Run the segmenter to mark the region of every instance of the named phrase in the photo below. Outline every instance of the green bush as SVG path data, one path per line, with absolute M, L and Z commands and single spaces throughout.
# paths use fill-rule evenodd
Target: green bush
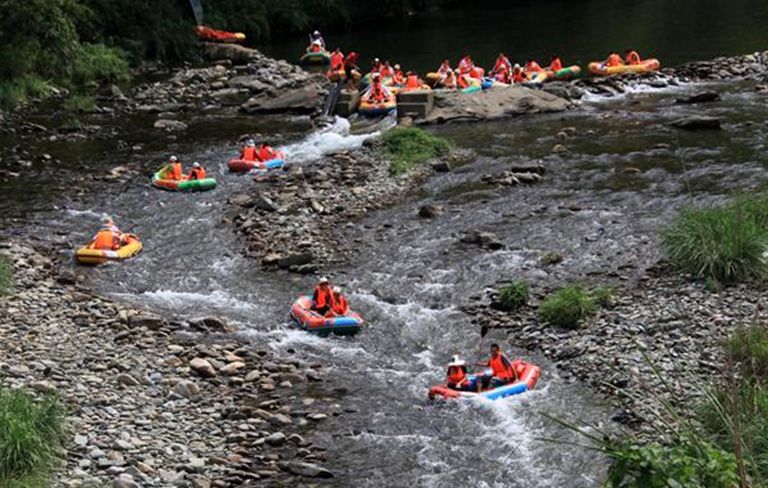
M 728 340 L 725 347 L 725 351 L 728 362 L 738 366 L 739 375 L 746 382 L 764 383 L 768 378 L 768 331 L 764 326 L 754 325 L 736 331 Z
M 513 281 L 502 287 L 499 292 L 498 303 L 500 309 L 508 311 L 516 310 L 523 306 L 527 303 L 529 295 L 529 288 L 527 283 L 523 281 Z
M 11 81 L 4 81 L 0 80 L 0 107 L 11 108 L 32 98 L 38 98 L 43 99 L 48 97 L 52 92 L 50 84 L 37 77 L 31 76 L 25 76 Z
M 605 286 L 598 286 L 592 290 L 590 294 L 594 300 L 599 306 L 604 307 L 608 307 L 612 305 L 613 301 L 614 292 L 613 288 Z
M 100 84 L 105 83 L 124 83 L 131 80 L 131 73 L 129 64 L 123 51 L 100 44 L 84 44 L 73 61 L 70 79 L 75 86 L 81 86 L 90 83 Z
M 734 204 L 724 207 L 685 210 L 672 225 L 662 232 L 663 243 L 667 256 L 674 265 L 700 279 L 713 279 L 723 283 L 732 283 L 751 278 L 758 278 L 766 276 L 766 264 L 763 257 L 768 241 L 768 207 L 762 204 L 766 201 L 763 197 L 751 199 L 738 199 Z
M 539 310 L 539 314 L 542 320 L 547 323 L 556 326 L 566 328 L 576 328 L 581 320 L 594 313 L 597 308 L 594 299 L 584 288 L 579 285 L 572 285 L 560 289 L 548 296 L 540 305 Z
M 382 150 L 384 154 L 390 161 L 390 173 L 394 175 L 406 173 L 417 165 L 421 164 L 434 157 L 447 154 L 453 146 L 445 139 L 418 128 L 395 128 L 382 135 Z
M 73 95 L 65 100 L 62 104 L 62 108 L 69 112 L 90 112 L 96 109 L 97 105 L 95 100 L 92 96 L 82 95 Z
M 8 486 L 20 486 L 20 479 L 31 485 L 33 481 L 50 473 L 57 463 L 64 431 L 64 411 L 55 397 L 49 396 L 37 401 L 24 390 L 0 390 L 0 483 L 4 483 Z
M 5 294 L 9 292 L 12 286 L 13 282 L 13 267 L 11 262 L 9 258 L 3 255 L 0 255 L 0 295 Z

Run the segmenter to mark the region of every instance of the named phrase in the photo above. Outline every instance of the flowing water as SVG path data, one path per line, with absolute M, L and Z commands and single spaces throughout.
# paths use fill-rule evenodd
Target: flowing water
M 0 183 L 2 222 L 5 232 L 65 239 L 72 250 L 91 236 L 101 215 L 113 213 L 122 229 L 141 234 L 146 251 L 124 264 L 82 270 L 97 288 L 128 302 L 187 318 L 213 314 L 234 322 L 253 343 L 329 366 L 329 380 L 321 394 L 337 398 L 342 413 L 318 424 L 314 432 L 328 448 L 336 486 L 513 486 L 598 486 L 608 462 L 595 452 L 563 444 L 583 440 L 545 418 L 544 413 L 585 426 L 594 425 L 613 431 L 611 407 L 538 354 L 507 347 L 509 355 L 521 355 L 543 366 L 544 374 L 536 392 L 503 401 L 463 405 L 430 404 L 425 397 L 429 386 L 442 380 L 445 362 L 456 352 L 473 362 L 485 357 L 489 343 L 507 336 L 493 331 L 485 339 L 459 307 L 482 297 L 485 291 L 508 279 L 525 278 L 535 289 L 583 278 L 632 286 L 658 255 L 657 230 L 685 204 L 722 199 L 735 191 L 763 186 L 768 158 L 768 107 L 749 82 L 706 86 L 722 92 L 722 101 L 699 107 L 673 105 L 677 92 L 652 90 L 641 85 L 620 100 L 590 98 L 580 110 L 569 113 L 440 128 L 437 132 L 478 153 L 472 162 L 453 171 L 432 177 L 421 191 L 400 204 L 338 231 L 360 240 L 360 253 L 348 267 L 332 271 L 332 280 L 345 285 L 351 302 L 367 319 L 367 329 L 355 338 L 316 338 L 292 327 L 286 314 L 293 298 L 313 286 L 311 277 L 262 272 L 258 263 L 240 256 L 243 244 L 223 218 L 227 197 L 247 190 L 251 177 L 226 173 L 223 162 L 233 155 L 239 134 L 256 131 L 284 146 L 296 164 L 309 165 L 324 154 L 361 145 L 367 136 L 349 135 L 346 122 L 339 120 L 320 132 L 312 132 L 306 119 L 211 115 L 193 120 L 189 140 L 181 142 L 153 138 L 145 120 L 100 120 L 100 124 L 134 124 L 124 146 L 144 145 L 138 154 L 127 149 L 105 154 L 115 142 L 42 144 L 37 149 L 63 158 L 57 167 L 35 163 L 21 178 Z M 589 2 L 590 10 L 559 38 L 541 8 L 565 8 L 574 2 L 540 2 L 518 10 L 507 25 L 531 28 L 526 18 L 543 18 L 542 28 L 551 34 L 537 39 L 555 38 L 583 57 L 608 41 L 578 41 L 583 24 L 600 17 L 600 4 L 614 15 L 630 13 L 632 18 L 656 18 L 653 9 L 640 2 Z M 197 194 L 165 193 L 149 186 L 149 176 L 168 151 L 178 151 L 185 161 L 198 160 L 215 173 L 220 185 L 213 191 Z M 128 161 L 140 160 L 146 176 L 126 183 L 106 183 L 92 195 L 51 199 L 63 182 Z M 487 183 L 481 175 L 498 173 L 515 164 L 541 163 L 548 169 L 541 184 L 506 188 Z M 669 128 L 667 121 L 691 113 L 715 115 L 723 119 L 724 130 L 689 134 Z M 507 244 L 505 250 L 490 252 L 457 242 L 462 231 L 491 230 Z M 607 23 L 606 39 L 624 43 L 660 40 L 657 22 L 642 32 L 632 20 L 626 32 L 644 36 L 628 40 Z M 451 36 L 448 27 L 435 43 L 459 51 L 479 37 Z M 707 2 L 665 2 L 676 14 L 668 26 L 691 22 L 684 7 Z M 427 202 L 443 206 L 443 214 L 429 221 L 416 218 L 416 209 Z M 558 252 L 566 258 L 558 267 L 542 268 L 538 258 L 546 251 Z M 457 14 L 449 11 L 434 18 L 409 20 L 411 36 L 429 36 L 412 30 L 415 22 L 444 23 Z M 424 50 L 408 50 L 416 64 L 442 49 L 413 41 Z M 759 39 L 730 41 L 721 35 L 723 50 L 731 52 Z M 736 2 L 757 17 L 765 14 L 761 2 Z M 679 61 L 685 55 L 664 43 L 655 44 Z M 554 156 L 551 148 L 561 142 L 569 152 Z M 685 94 L 703 86 L 684 86 L 673 89 Z M 488 36 L 514 31 L 498 25 Z M 474 12 L 477 26 L 491 13 Z M 743 37 L 759 35 L 743 28 Z M 702 50 L 714 40 L 702 39 Z

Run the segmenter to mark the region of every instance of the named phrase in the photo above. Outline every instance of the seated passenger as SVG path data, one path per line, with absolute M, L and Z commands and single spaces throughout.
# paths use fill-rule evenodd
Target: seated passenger
M 332 288 L 331 301 L 331 312 L 333 316 L 345 316 L 349 314 L 349 307 L 348 303 L 346 299 L 342 294 L 342 290 L 339 286 L 335 286 Z
M 421 82 L 417 74 L 412 71 L 409 71 L 406 79 L 405 88 L 408 90 L 413 90 L 421 88 Z
M 320 46 L 323 51 L 326 47 L 324 39 L 319 31 L 315 30 L 310 36 L 310 45 L 316 43 Z
M 442 77 L 446 76 L 448 73 L 453 71 L 451 67 L 449 59 L 445 59 L 440 66 L 437 71 L 438 74 Z
M 265 143 L 261 143 L 257 149 L 257 156 L 258 160 L 264 162 L 272 160 L 277 158 L 278 156 L 277 152 L 270 146 Z
M 471 86 L 470 78 L 468 74 L 461 74 L 460 72 L 457 76 L 457 86 L 459 89 L 463 89 L 467 88 Z
M 525 74 L 523 70 L 519 64 L 515 64 L 512 71 L 512 82 L 515 83 L 521 83 L 525 81 Z
M 624 64 L 620 56 L 615 52 L 611 52 L 608 57 L 604 62 L 605 67 L 615 67 L 624 65 Z
M 322 44 L 319 40 L 315 40 L 310 43 L 310 44 L 307 49 L 308 54 L 309 53 L 319 53 L 323 51 L 324 50 Z
M 526 64 L 525 68 L 525 72 L 528 73 L 537 73 L 543 71 L 543 70 L 539 64 L 534 60 L 529 60 Z
M 336 48 L 333 52 L 330 57 L 330 71 L 340 71 L 344 69 L 344 55 L 341 51 L 340 48 Z
M 447 388 L 459 391 L 471 391 L 472 385 L 468 377 L 467 372 L 466 363 L 456 355 L 448 365 L 446 382 L 445 384 Z
M 103 222 L 103 226 L 92 239 L 88 245 L 88 249 L 103 250 L 118 250 L 121 246 L 125 244 L 125 235 L 115 226 L 113 221 L 110 217 L 106 217 Z
M 474 67 L 474 63 L 472 60 L 471 56 L 467 55 L 461 59 L 458 66 L 459 74 L 465 75 L 470 73 L 471 68 Z
M 503 69 L 508 73 L 511 69 L 511 64 L 509 60 L 503 52 L 500 52 L 495 62 L 493 70 L 492 69 L 492 74 L 496 74 Z
M 442 86 L 448 89 L 455 89 L 457 86 L 457 80 L 455 72 L 453 70 L 449 70 L 445 75 L 445 76 L 442 80 Z
M 259 160 L 255 142 L 253 139 L 247 139 L 245 145 L 241 151 L 240 159 L 248 161 L 255 161 Z
M 551 71 L 556 72 L 563 69 L 563 66 L 561 61 L 559 57 L 558 56 L 553 54 L 551 60 L 549 68 Z
M 637 51 L 629 49 L 625 50 L 625 63 L 628 65 L 638 65 L 642 63 L 641 57 Z
M 401 68 L 399 64 L 395 64 L 392 76 L 393 85 L 398 86 L 405 84 L 405 77 Z
M 194 162 L 190 171 L 189 176 L 188 175 L 189 180 L 201 180 L 206 178 L 206 171 L 198 162 Z
M 495 80 L 506 84 L 510 84 L 511 80 L 510 73 L 506 65 L 502 64 L 496 71 L 494 75 Z
M 389 61 L 385 61 L 382 65 L 379 71 L 380 75 L 381 75 L 382 79 L 392 77 L 393 73 L 393 71 Z
M 385 101 L 388 97 L 388 93 L 381 81 L 381 76 L 377 73 L 373 73 L 370 87 L 365 99 L 370 102 L 380 103 Z
M 164 166 L 160 171 L 160 179 L 177 180 L 182 180 L 182 166 L 177 157 L 172 155 L 169 159 L 169 163 Z
M 324 315 L 330 311 L 332 303 L 332 292 L 328 278 L 322 277 L 319 281 L 314 291 L 312 299 L 313 303 L 312 309 L 322 315 Z
M 500 350 L 498 344 L 492 344 L 490 348 L 491 356 L 488 362 L 478 363 L 478 366 L 490 367 L 492 371 L 488 374 L 480 375 L 478 383 L 481 391 L 487 389 L 492 389 L 517 381 L 517 374 L 510 360 Z

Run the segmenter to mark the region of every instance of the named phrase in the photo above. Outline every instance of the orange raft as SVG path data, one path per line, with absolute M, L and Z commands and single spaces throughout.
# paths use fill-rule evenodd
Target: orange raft
M 227 43 L 238 43 L 244 41 L 246 37 L 244 33 L 240 32 L 230 32 L 211 28 L 206 26 L 199 25 L 195 27 L 195 31 L 198 37 L 203 41 Z
M 517 373 L 518 381 L 478 393 L 477 388 L 480 375 L 468 375 L 469 383 L 465 390 L 455 390 L 443 385 L 434 386 L 429 391 L 428 395 L 430 399 L 440 398 L 447 399 L 473 399 L 482 398 L 494 400 L 520 394 L 533 389 L 539 379 L 541 372 L 539 366 L 517 359 L 512 361 L 512 366 Z M 490 375 L 490 369 L 485 373 Z
M 589 72 L 594 75 L 605 76 L 617 74 L 642 74 L 660 70 L 660 61 L 654 58 L 650 58 L 642 61 L 638 64 L 613 66 L 609 67 L 600 62 L 595 62 L 589 63 L 588 68 Z
M 313 302 L 311 297 L 307 296 L 301 296 L 292 305 L 290 314 L 292 318 L 298 326 L 307 331 L 325 335 L 332 333 L 338 335 L 353 335 L 360 331 L 363 323 L 362 317 L 356 313 L 351 311 L 345 316 L 324 317 L 312 309 Z

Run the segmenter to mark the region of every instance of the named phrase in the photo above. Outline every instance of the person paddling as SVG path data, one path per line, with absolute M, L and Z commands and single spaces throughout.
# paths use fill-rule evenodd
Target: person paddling
M 169 157 L 169 161 L 160 171 L 160 175 L 161 179 L 176 180 L 182 180 L 182 166 L 178 159 L 175 155 Z
M 496 388 L 517 381 L 517 374 L 511 362 L 506 355 L 501 352 L 498 344 L 492 344 L 490 347 L 491 358 L 486 362 L 477 363 L 478 366 L 486 367 L 490 367 L 491 373 L 484 373 L 478 377 L 478 381 L 479 391 Z

